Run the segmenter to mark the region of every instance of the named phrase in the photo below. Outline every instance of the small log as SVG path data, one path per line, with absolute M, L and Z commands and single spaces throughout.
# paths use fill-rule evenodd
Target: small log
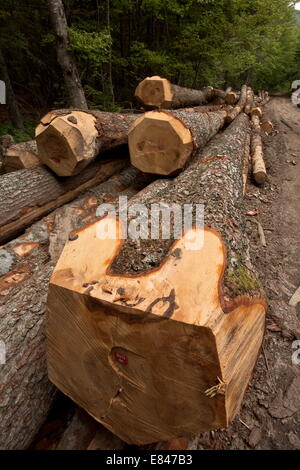
M 266 308 L 260 286 L 247 257 L 248 241 L 244 234 L 245 214 L 243 194 L 244 143 L 250 132 L 250 123 L 246 114 L 241 114 L 227 129 L 196 156 L 193 164 L 172 181 L 159 183 L 155 190 L 145 190 L 143 199 L 148 209 L 158 200 L 165 204 L 195 204 L 205 202 L 205 227 L 195 226 L 178 239 L 120 238 L 124 222 L 109 216 L 74 233 L 74 238 L 65 247 L 51 279 L 48 298 L 47 351 L 49 377 L 53 383 L 102 424 L 128 443 L 140 445 L 163 441 L 227 426 L 239 409 L 262 343 Z M 111 235 L 102 240 L 99 234 L 105 229 L 112 229 Z M 197 246 L 190 247 L 192 239 Z
M 261 131 L 266 134 L 268 135 L 272 135 L 275 131 L 275 127 L 273 122 L 264 117 L 261 120 L 260 125 Z
M 260 121 L 258 116 L 254 115 L 252 117 L 253 130 L 254 130 L 251 140 L 251 150 L 252 170 L 254 178 L 257 183 L 261 185 L 265 183 L 267 176 L 266 169 L 264 161 L 263 152 L 262 141 L 260 133 L 261 129 L 260 128 Z
M 229 105 L 236 105 L 239 99 L 240 94 L 233 91 L 231 91 L 227 93 L 225 99 L 225 103 Z
M 140 82 L 135 91 L 135 99 L 146 109 L 152 109 L 163 108 L 165 109 L 187 107 L 195 105 L 201 105 L 213 99 L 213 87 L 206 87 L 200 90 L 196 90 L 182 87 L 170 83 L 167 79 L 157 76 L 147 77 L 147 78 Z
M 136 115 L 130 114 L 122 114 L 101 112 L 101 111 L 56 110 L 50 112 L 43 117 L 36 129 L 36 139 L 39 157 L 43 163 L 49 167 L 59 176 L 67 176 L 76 175 L 96 158 L 98 154 L 121 145 L 127 144 L 127 134 L 130 126 L 136 118 Z
M 111 179 L 94 187 L 72 203 L 58 209 L 30 227 L 25 234 L 0 248 L 0 307 L 1 311 L 0 322 L 0 339 L 5 342 L 7 353 L 6 364 L 0 366 L 1 413 L 0 426 L 0 449 L 26 449 L 46 418 L 55 398 L 55 389 L 48 380 L 45 349 L 45 329 L 46 301 L 49 281 L 55 263 L 69 235 L 62 225 L 62 220 L 72 231 L 96 220 L 96 210 L 99 204 L 108 202 L 112 203 L 121 194 L 130 197 L 152 180 L 130 167 Z M 64 232 L 64 239 L 54 234 Z M 58 244 L 57 250 L 54 245 L 55 239 Z M 49 255 L 55 255 L 52 260 Z
M 251 160 L 251 136 L 249 135 L 248 134 L 245 143 L 245 151 L 244 162 L 243 181 L 243 194 L 245 197 L 246 192 L 248 179 L 250 166 Z
M 252 116 L 257 116 L 260 120 L 262 117 L 263 113 L 261 107 L 254 107 L 253 109 L 252 107 L 251 114 L 250 112 L 252 118 Z
M 247 92 L 246 103 L 245 108 L 245 112 L 246 114 L 250 114 L 254 104 L 254 93 L 252 89 L 253 88 L 248 87 Z
M 232 111 L 228 113 L 226 118 L 226 122 L 230 123 L 243 111 L 246 104 L 247 98 L 247 86 L 245 85 L 243 85 L 238 103 L 237 104 L 233 109 Z
M 196 150 L 203 148 L 212 137 L 223 127 L 227 113 L 226 111 L 221 111 L 209 113 L 193 112 L 182 110 L 176 110 L 171 112 L 167 111 L 151 111 L 144 114 L 135 121 L 129 131 L 128 140 L 131 161 L 132 165 L 144 172 L 148 173 L 164 175 L 171 175 L 183 169 L 192 157 Z
M 6 174 L 1 177 L 0 182 L 0 243 L 5 242 L 22 232 L 25 228 L 38 219 L 55 209 L 75 199 L 80 193 L 93 186 L 104 181 L 123 168 L 129 163 L 126 159 L 117 159 L 109 161 L 97 161 L 84 170 L 81 174 L 77 175 L 70 179 L 58 178 L 44 166 L 39 167 Z
M 6 149 L 3 162 L 4 170 L 6 173 L 22 169 L 29 169 L 34 168 L 42 164 L 40 160 L 39 161 L 37 147 L 35 140 L 30 141 L 12 145 Z

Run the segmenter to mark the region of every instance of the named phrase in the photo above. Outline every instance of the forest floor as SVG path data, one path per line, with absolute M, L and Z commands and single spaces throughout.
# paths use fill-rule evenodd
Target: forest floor
M 246 195 L 246 208 L 247 218 L 247 230 L 251 243 L 251 259 L 258 272 L 268 298 L 269 306 L 264 344 L 251 381 L 244 399 L 242 409 L 228 428 L 199 435 L 190 441 L 189 449 L 232 449 L 236 450 L 253 449 L 300 449 L 300 365 L 292 364 L 292 355 L 295 351 L 292 347 L 293 342 L 300 337 L 300 294 L 298 306 L 292 307 L 288 303 L 300 284 L 300 109 L 292 105 L 289 99 L 278 97 L 271 100 L 264 110 L 275 124 L 278 131 L 276 135 L 263 137 L 268 180 L 264 187 L 260 188 L 249 182 Z M 36 449 L 53 448 L 74 412 L 75 405 L 68 399 L 61 395 L 59 399 L 60 403 L 37 437 L 31 448 Z M 256 220 L 262 225 L 266 239 L 266 247 L 262 246 Z M 159 448 L 164 449 L 163 443 Z M 55 437 L 51 438 L 51 432 Z
M 246 198 L 246 212 L 257 212 L 256 216 L 248 216 L 247 229 L 251 244 L 251 259 L 257 270 L 268 297 L 269 305 L 267 316 L 267 325 L 264 344 L 240 412 L 228 429 L 203 434 L 197 438 L 197 449 L 300 449 L 300 365 L 293 365 L 292 360 L 292 345 L 295 340 L 300 338 L 300 295 L 298 305 L 294 307 L 289 305 L 289 301 L 300 285 L 300 109 L 294 106 L 288 98 L 273 98 L 265 108 L 270 120 L 274 122 L 279 133 L 274 136 L 263 137 L 266 164 L 268 172 L 268 181 L 262 189 L 249 183 Z M 266 240 L 266 247 L 262 246 L 255 220 L 259 221 L 263 228 Z

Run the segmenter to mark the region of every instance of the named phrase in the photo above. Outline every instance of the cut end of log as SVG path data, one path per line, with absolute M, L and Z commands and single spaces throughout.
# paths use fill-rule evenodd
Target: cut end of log
M 171 83 L 167 79 L 156 76 L 151 76 L 153 77 L 148 77 L 141 82 L 140 82 L 135 91 L 135 97 L 141 104 L 147 108 L 170 108 L 172 105 L 173 96 L 172 87 Z
M 128 139 L 131 160 L 131 164 L 143 172 L 164 175 L 168 175 L 173 174 L 182 169 L 191 155 L 194 147 L 193 140 L 190 130 L 177 118 L 167 112 L 161 111 L 151 111 L 146 113 L 135 121 L 129 132 Z
M 68 113 L 59 115 L 55 115 L 52 111 L 42 118 L 41 122 L 36 129 L 36 139 L 39 157 L 41 161 L 54 171 L 58 176 L 69 176 L 77 174 L 95 158 L 95 143 L 98 132 L 95 126 L 96 119 L 93 115 L 79 111 L 73 111 Z
M 253 176 L 257 184 L 262 185 L 266 182 L 267 177 L 266 170 L 262 170 L 262 171 L 253 172 Z
M 141 445 L 225 427 L 238 411 L 260 349 L 263 337 L 266 305 L 261 298 L 242 297 L 234 300 L 226 314 L 223 309 L 222 280 L 226 264 L 226 249 L 219 233 L 210 229 L 193 228 L 173 245 L 160 267 L 147 273 L 132 276 L 112 273 L 110 266 L 122 247 L 120 223 L 113 218 L 107 217 L 75 233 L 77 237 L 66 245 L 51 279 L 48 301 L 48 368 L 50 380 L 101 423 L 128 443 Z
M 254 107 L 256 108 L 252 108 L 251 113 L 250 113 L 252 118 L 252 116 L 257 116 L 261 119 L 263 115 L 262 109 L 259 107 Z
M 236 93 L 232 91 L 231 91 L 227 93 L 225 99 L 225 103 L 231 105 L 235 105 L 237 102 L 239 98 L 239 95 Z
M 37 150 L 35 141 L 30 141 L 19 144 L 15 144 L 10 147 L 6 150 L 3 162 L 4 169 L 6 173 L 22 169 L 28 169 L 38 167 L 41 163 L 37 154 Z

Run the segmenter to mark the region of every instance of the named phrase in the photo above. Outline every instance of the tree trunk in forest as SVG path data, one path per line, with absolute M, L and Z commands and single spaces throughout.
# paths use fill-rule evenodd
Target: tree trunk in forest
M 226 122 L 230 123 L 243 111 L 247 101 L 247 91 L 248 89 L 246 85 L 243 85 L 240 95 L 239 100 L 237 104 L 233 109 L 232 111 L 228 113 L 226 120 Z
M 148 77 L 141 82 L 137 87 L 135 91 L 135 98 L 145 109 L 166 108 L 164 109 L 186 107 L 196 105 L 200 105 L 212 100 L 214 96 L 212 87 L 207 87 L 200 90 L 196 90 L 182 87 L 170 83 L 167 79 L 156 76 Z
M 144 172 L 163 175 L 171 175 L 183 169 L 196 151 L 204 147 L 211 138 L 223 127 L 227 113 L 226 111 L 220 111 L 208 113 L 196 112 L 189 109 L 181 109 L 183 110 L 165 111 L 151 111 L 144 114 L 135 121 L 129 131 L 128 139 L 131 161 L 132 165 Z
M 38 157 L 37 145 L 35 140 L 31 140 L 33 141 L 24 142 L 17 144 L 12 145 L 6 149 L 3 163 L 4 169 L 6 173 L 22 169 L 29 169 L 41 165 L 41 161 Z
M 57 56 L 58 62 L 62 70 L 64 79 L 70 102 L 70 106 L 82 109 L 87 109 L 88 107 L 75 61 L 70 50 L 70 46 L 68 36 L 68 28 L 62 0 L 48 0 L 48 4 L 49 8 L 54 31 L 56 36 L 57 44 Z
M 94 160 L 98 154 L 115 147 L 127 144 L 128 139 L 127 135 L 131 124 L 133 123 L 137 116 L 132 114 L 124 114 L 110 113 L 94 110 L 90 111 L 70 110 L 56 110 L 50 112 L 43 117 L 36 129 L 36 139 L 39 157 L 41 161 L 53 170 L 58 176 L 69 176 L 77 174 Z
M 71 201 L 84 191 L 89 188 L 107 179 L 120 170 L 129 164 L 127 159 L 117 159 L 109 161 L 96 161 L 86 169 L 79 175 L 70 179 L 63 179 L 58 178 L 44 166 L 38 167 L 33 169 L 23 170 L 3 175 L 0 180 L 0 244 L 17 235 L 34 221 L 52 211 L 58 207 Z
M 94 187 L 75 201 L 57 210 L 30 227 L 24 235 L 2 247 L 0 251 L 1 266 L 0 289 L 0 339 L 5 342 L 7 353 L 6 364 L 0 366 L 0 394 L 1 398 L 0 417 L 0 449 L 26 449 L 46 418 L 54 399 L 55 389 L 50 383 L 47 376 L 45 341 L 46 300 L 50 277 L 55 263 L 61 252 L 71 230 L 78 228 L 96 220 L 96 210 L 99 204 L 113 201 L 120 195 L 126 195 L 130 197 L 142 188 L 150 180 L 131 167 L 106 182 Z
M 5 82 L 6 92 L 6 98 L 9 114 L 10 119 L 12 123 L 16 128 L 20 129 L 24 129 L 23 120 L 19 108 L 12 86 L 5 59 L 2 52 L 0 47 L 0 78 Z
M 50 380 L 96 419 L 126 442 L 139 445 L 226 427 L 238 410 L 262 344 L 266 307 L 259 284 L 248 259 L 248 241 L 245 235 L 245 211 L 243 203 L 243 182 L 245 143 L 250 132 L 249 118 L 242 113 L 226 130 L 197 155 L 194 163 L 173 181 L 163 181 L 143 192 L 143 197 L 135 200 L 150 208 L 152 203 L 160 202 L 162 206 L 204 203 L 205 227 L 196 224 L 174 242 L 174 237 L 147 238 L 146 231 L 150 223 L 143 210 L 129 203 L 128 228 L 133 237 L 122 240 L 125 221 L 107 217 L 76 232 L 64 249 L 51 279 L 48 299 L 47 356 Z M 150 228 L 164 228 L 165 223 L 161 221 Z M 136 238 L 138 226 L 145 238 Z M 110 237 L 100 237 L 110 229 Z
M 257 115 L 253 115 L 252 118 L 253 129 L 253 133 L 251 141 L 251 152 L 252 168 L 253 176 L 256 182 L 261 185 L 264 184 L 267 178 L 266 168 L 265 166 L 263 154 L 263 149 L 261 135 L 260 120 Z

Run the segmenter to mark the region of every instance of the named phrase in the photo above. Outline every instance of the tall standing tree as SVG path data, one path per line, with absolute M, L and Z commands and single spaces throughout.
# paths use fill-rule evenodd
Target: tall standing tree
M 69 42 L 67 24 L 64 8 L 62 0 L 48 0 L 49 7 L 54 31 L 56 36 L 57 44 L 57 56 L 59 65 L 61 66 L 67 91 L 69 96 L 70 106 L 82 109 L 88 108 L 84 92 L 74 58 L 69 49 Z

